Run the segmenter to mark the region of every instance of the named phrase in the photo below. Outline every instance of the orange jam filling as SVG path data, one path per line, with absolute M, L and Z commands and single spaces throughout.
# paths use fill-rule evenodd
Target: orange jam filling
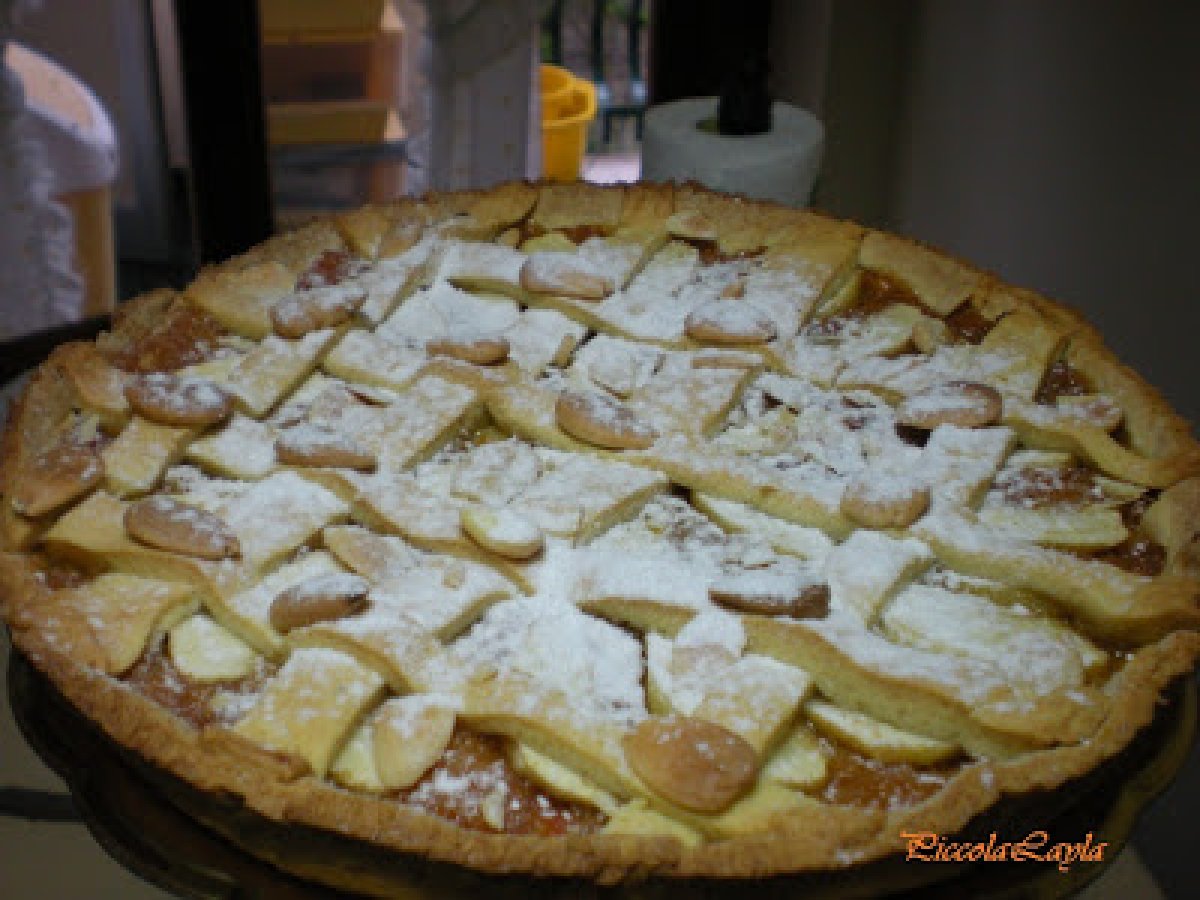
M 608 236 L 608 232 L 603 228 L 595 224 L 583 224 L 553 229 L 577 245 L 581 244 L 590 238 L 597 237 L 602 238 Z M 546 229 L 535 224 L 527 218 L 519 224 L 517 234 L 517 246 L 519 247 L 527 241 L 549 233 Z
M 326 286 L 334 286 L 359 273 L 363 265 L 363 261 L 356 259 L 346 250 L 324 250 L 297 279 L 296 290 L 305 290 Z
M 543 836 L 595 833 L 606 822 L 605 816 L 593 807 L 552 796 L 513 768 L 505 753 L 505 743 L 501 738 L 477 733 L 461 726 L 456 728 L 449 745 L 440 759 L 415 786 L 399 793 L 402 800 L 472 830 Z
M 915 307 L 926 313 L 930 312 L 911 288 L 900 280 L 877 271 L 868 269 L 860 272 L 857 300 L 849 314 L 856 317 L 865 317 L 882 311 L 895 304 L 903 304 Z M 977 345 L 988 333 L 995 323 L 982 314 L 973 303 L 965 302 L 943 319 L 950 333 L 960 341 Z
M 972 344 L 978 344 L 989 332 L 995 323 L 982 314 L 972 302 L 965 302 L 944 318 L 944 322 L 952 334 L 961 341 Z
M 716 240 L 689 240 L 688 242 L 698 250 L 700 265 L 708 266 L 753 259 L 762 255 L 765 249 L 761 247 L 745 250 L 730 252 L 723 251 Z
M 828 778 L 820 794 L 820 799 L 832 805 L 862 807 L 872 809 L 888 809 L 914 805 L 927 799 L 939 791 L 960 770 L 960 764 L 952 762 L 925 767 L 918 767 L 905 763 L 888 763 L 864 756 L 850 748 L 822 737 L 822 745 L 827 751 Z
M 559 229 L 573 244 L 579 245 L 583 243 L 587 240 L 594 237 L 603 237 L 607 236 L 607 232 L 601 227 L 591 224 L 585 224 Z
M 178 670 L 168 654 L 159 648 L 148 651 L 125 676 L 126 682 L 138 692 L 199 729 L 217 723 L 226 724 L 213 705 L 213 699 L 218 691 L 223 690 L 232 693 L 250 694 L 259 691 L 273 671 L 265 666 L 257 673 L 240 680 L 206 683 L 194 681 Z
M 44 560 L 38 570 L 41 580 L 48 589 L 54 591 L 65 590 L 82 586 L 89 580 L 89 575 L 77 567 L 64 560 Z
M 1049 366 L 1035 395 L 1035 401 L 1040 404 L 1051 405 L 1061 396 L 1076 396 L 1093 392 L 1084 372 L 1077 370 L 1064 360 L 1057 360 Z
M 905 304 L 924 309 L 917 296 L 906 284 L 881 272 L 869 269 L 865 269 L 860 272 L 856 305 L 852 308 L 852 315 L 865 316 L 877 313 L 895 304 Z
M 1078 465 L 1062 469 L 1027 468 L 998 484 L 1006 501 L 1038 508 L 1052 505 L 1081 504 L 1101 500 L 1103 495 L 1093 470 Z M 1166 564 L 1166 549 L 1138 530 L 1144 512 L 1157 496 L 1157 491 L 1147 491 L 1143 496 L 1122 505 L 1120 511 L 1123 524 L 1132 532 L 1128 538 L 1115 546 L 1097 551 L 1076 551 L 1081 558 L 1102 561 L 1133 574 L 1152 576 L 1160 575 Z
M 217 349 L 218 339 L 227 333 L 217 320 L 200 308 L 189 303 L 178 303 L 168 313 L 161 326 L 142 336 L 126 350 L 106 353 L 112 365 L 122 370 L 139 372 L 170 371 L 211 359 Z
M 1117 545 L 1091 554 L 1090 558 L 1105 562 L 1132 574 L 1147 576 L 1157 576 L 1163 572 L 1166 562 L 1166 551 L 1164 547 L 1151 539 L 1133 535 Z

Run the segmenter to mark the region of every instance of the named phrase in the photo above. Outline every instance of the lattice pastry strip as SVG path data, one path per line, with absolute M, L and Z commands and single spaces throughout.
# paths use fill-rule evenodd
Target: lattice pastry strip
M 515 559 L 484 545 L 465 528 L 464 515 L 476 507 L 493 510 L 508 507 L 546 535 L 584 543 L 638 511 L 653 495 L 665 489 L 666 481 L 654 472 L 617 462 L 561 453 L 512 440 L 478 446 L 460 454 L 450 454 L 419 467 L 414 473 L 363 480 L 358 507 L 360 518 L 377 523 L 425 549 L 488 562 L 527 591 L 533 587 L 523 559 Z
M 139 416 L 134 416 L 115 439 L 102 450 L 106 488 L 114 495 L 124 497 L 146 494 L 155 487 L 168 467 L 182 458 L 187 445 L 200 431 L 196 428 L 166 425 L 150 421 Z
M 268 683 L 251 708 L 231 729 L 237 735 L 263 747 L 302 759 L 314 774 L 323 777 L 336 753 L 363 715 L 381 699 L 385 683 L 377 673 L 361 665 L 352 657 L 337 651 L 318 648 L 302 648 L 293 652 L 275 678 Z
M 788 374 L 827 388 L 834 386 L 843 369 L 858 359 L 877 357 L 891 357 L 910 347 L 916 341 L 925 339 L 918 336 L 921 328 L 933 334 L 944 328 L 941 322 L 908 305 L 898 304 L 859 318 L 841 318 L 817 321 L 800 330 L 795 336 L 781 341 L 772 348 L 781 368 Z
M 1093 506 L 1058 508 L 1036 508 L 1005 504 L 984 506 L 979 512 L 979 519 L 982 524 L 1009 538 L 1050 547 L 1079 550 L 1096 550 L 1116 546 L 1130 536 L 1118 509 Z
M 1072 742 L 1092 732 L 1104 712 L 1098 695 L 1082 691 L 1063 692 L 1050 698 L 1033 698 L 1009 682 L 1004 672 L 995 665 L 967 657 L 901 646 L 863 628 L 857 617 L 835 612 L 825 619 L 779 623 L 748 617 L 744 621 L 749 649 L 808 670 L 822 694 L 851 709 L 861 710 L 887 723 L 959 745 L 972 755 L 1004 758 L 1033 746 Z
M 379 336 L 399 344 L 410 342 L 421 344 L 432 340 L 449 336 L 499 336 L 516 324 L 520 314 L 517 304 L 511 299 L 493 294 L 485 295 L 461 290 L 442 280 L 437 280 L 427 287 L 412 294 L 376 331 Z
M 25 624 L 41 626 L 61 647 L 70 648 L 80 661 L 111 675 L 119 675 L 131 668 L 156 639 L 195 611 L 199 605 L 197 591 L 187 584 L 124 574 L 111 573 L 99 576 L 90 583 L 57 594 L 52 601 L 29 609 L 25 614 Z
M 872 231 L 867 233 L 862 243 L 858 261 L 861 266 L 883 272 L 894 277 L 911 288 L 923 304 L 940 316 L 949 315 L 970 297 L 982 291 L 984 286 L 983 276 L 975 270 L 932 251 L 915 246 L 910 242 L 885 233 Z
M 1195 576 L 1165 575 L 1154 578 L 1128 573 L 1103 562 L 1083 559 L 1067 553 L 1008 538 L 968 513 L 946 509 L 919 521 L 912 532 L 931 547 L 940 561 L 963 572 L 1042 592 L 1078 621 L 1090 634 L 1126 640 L 1144 640 L 1183 624 L 1200 622 L 1200 613 L 1188 598 L 1195 594 Z
M 321 391 L 295 418 L 290 418 L 280 429 L 276 455 L 286 443 L 288 452 L 286 459 L 302 474 L 320 481 L 344 496 L 353 496 L 357 489 L 354 471 L 400 472 L 427 457 L 478 419 L 483 409 L 473 389 L 432 375 L 421 376 L 401 392 L 366 396 L 353 386 L 334 382 Z
M 820 528 L 836 537 L 844 537 L 854 527 L 841 508 L 847 477 L 861 470 L 869 458 L 892 448 L 907 459 L 918 455 L 894 435 L 890 409 L 876 401 L 844 401 L 842 395 L 823 392 L 799 382 L 766 375 L 750 390 L 741 408 L 735 410 L 724 430 L 710 441 L 692 440 L 678 434 L 664 438 L 635 458 L 666 472 L 673 480 L 696 491 L 738 502 L 793 523 Z M 763 402 L 765 384 L 778 399 L 769 410 Z M 777 404 L 779 400 L 804 412 L 800 416 Z
M 771 516 L 747 505 L 705 494 L 693 493 L 691 497 L 692 504 L 727 532 L 736 533 L 745 532 L 762 536 L 777 553 L 796 556 L 811 561 L 817 566 L 824 564 L 835 545 L 821 529 L 806 527 Z
M 459 701 L 453 696 L 429 694 L 411 694 L 389 699 L 376 708 L 351 736 L 332 764 L 330 774 L 336 781 L 347 787 L 370 791 L 398 790 L 411 787 L 435 764 L 445 750 L 452 736 Z
M 185 481 L 178 499 L 217 514 L 238 538 L 243 562 L 261 570 L 268 569 L 307 541 L 326 525 L 349 516 L 349 507 L 333 493 L 291 472 L 278 472 L 258 482 L 246 483 L 197 478 Z
M 519 319 L 504 335 L 509 344 L 509 358 L 523 371 L 531 375 L 538 375 L 552 365 L 561 366 L 565 365 L 578 345 L 582 342 L 586 334 L 585 327 L 553 310 L 529 308 L 523 311 Z
M 278 468 L 274 447 L 279 433 L 272 424 L 237 413 L 222 427 L 191 442 L 185 449 L 184 456 L 186 460 L 219 477 L 246 480 L 258 480 L 267 476 Z
M 394 610 L 368 610 L 363 613 L 334 621 L 322 622 L 291 631 L 288 642 L 295 648 L 327 648 L 355 657 L 361 665 L 378 673 L 395 693 L 456 691 L 458 674 L 447 663 L 443 646 L 431 633 L 413 620 L 396 614 Z
M 471 294 L 441 280 L 411 296 L 373 335 L 357 334 L 353 346 L 337 348 L 326 362 L 326 368 L 344 377 L 393 386 L 410 376 L 429 353 L 455 354 L 469 362 L 492 363 L 509 358 L 525 371 L 535 375 L 553 361 L 563 361 L 584 334 L 584 328 L 556 311 L 541 309 L 519 310 L 513 301 L 503 296 Z M 355 349 L 372 349 L 385 355 L 382 371 L 375 370 Z M 507 352 L 486 351 L 489 342 L 507 346 Z
M 327 355 L 322 364 L 326 372 L 347 381 L 399 390 L 405 389 L 428 365 L 429 358 L 423 347 L 389 340 L 374 332 L 352 329 Z
M 417 551 L 395 538 L 380 536 L 355 526 L 326 529 L 325 543 L 341 561 L 371 582 L 371 610 L 382 618 L 391 615 L 403 618 L 443 640 L 452 638 L 477 619 L 487 606 L 510 595 L 510 585 L 489 567 L 460 559 Z
M 271 308 L 294 291 L 296 274 L 280 263 L 266 262 L 238 270 L 214 272 L 198 280 L 185 292 L 188 298 L 211 315 L 229 330 L 255 340 L 263 339 L 273 331 L 270 315 Z
M 615 610 L 639 609 L 652 616 L 662 613 L 679 625 L 697 611 L 714 610 L 714 602 L 733 609 L 756 608 L 773 615 L 822 615 L 824 593 L 819 567 L 789 554 L 777 554 L 762 537 L 727 533 L 677 498 L 662 497 L 647 505 L 637 518 L 612 529 L 578 554 L 571 567 L 577 574 L 577 601 L 590 610 L 609 616 Z M 672 611 L 682 612 L 682 619 L 671 615 Z M 676 630 L 653 625 L 654 630 Z
M 672 641 L 653 633 L 646 637 L 648 697 L 651 710 L 660 714 L 672 712 L 714 722 L 741 736 L 761 755 L 777 744 L 811 688 L 811 679 L 801 670 L 755 654 L 743 655 L 741 644 L 744 639 L 739 621 L 729 613 L 715 611 L 698 614 Z M 733 631 L 743 639 L 721 642 L 723 630 Z M 745 703 L 747 689 L 757 698 L 752 706 Z M 710 626 L 707 621 L 715 619 L 721 624 Z
M 1105 428 L 1080 419 L 1075 415 L 1062 412 L 1059 408 L 1031 402 L 1010 402 L 1005 409 L 1005 422 L 1012 427 L 1026 446 L 1051 451 L 1067 452 L 1086 461 L 1108 475 L 1150 487 L 1167 487 L 1188 475 L 1200 470 L 1200 459 L 1194 454 L 1185 453 L 1157 458 L 1140 454 L 1119 442 Z
M 521 271 L 528 256 L 515 248 L 501 244 L 460 241 L 450 241 L 443 244 L 438 255 L 435 277 L 444 280 L 464 292 L 480 292 L 500 294 L 516 298 L 521 296 Z
M 515 742 L 511 751 L 511 760 L 516 769 L 550 790 L 555 796 L 562 797 L 596 808 L 611 817 L 619 807 L 618 800 L 575 771 L 557 762 L 526 744 Z
M 238 360 L 221 385 L 234 395 L 243 412 L 258 419 L 264 416 L 299 385 L 316 367 L 322 355 L 334 344 L 340 332 L 331 328 L 311 332 L 296 340 L 287 340 L 271 334 Z
M 600 335 L 578 350 L 568 371 L 568 379 L 612 393 L 626 401 L 633 413 L 661 433 L 711 433 L 727 415 L 757 367 L 753 357 L 726 351 L 681 352 L 660 351 Z
M 1111 661 L 1108 655 L 1061 623 L 1032 613 L 1019 606 L 1005 607 L 978 596 L 922 585 L 911 585 L 902 590 L 888 605 L 881 616 L 882 631 L 897 643 L 985 660 L 1002 669 L 1008 684 L 1023 687 L 1028 694 L 1045 695 L 1083 686 L 1092 675 L 1102 673 Z
M 905 731 L 855 711 L 846 709 L 824 701 L 813 699 L 804 704 L 804 713 L 815 728 L 875 760 L 885 763 L 906 763 L 919 766 L 933 764 L 952 759 L 961 753 L 956 744 Z
M 932 431 L 920 455 L 915 474 L 917 480 L 929 487 L 933 503 L 946 503 L 961 507 L 973 507 L 978 505 L 1015 444 L 1015 435 L 1006 427 L 976 428 L 962 428 L 952 425 L 941 425 Z
M 1065 701 L 1061 708 L 1043 703 L 1036 711 L 1037 727 L 1028 732 L 1005 711 L 1019 697 L 1001 670 L 984 663 L 943 654 L 898 646 L 867 630 L 860 613 L 832 609 L 826 618 L 792 620 L 775 616 L 743 615 L 751 652 L 762 653 L 810 673 L 824 694 L 861 708 L 862 697 L 886 697 L 891 690 L 924 707 L 919 731 L 964 746 L 974 753 L 1007 755 L 1030 742 L 1071 739 L 1076 730 L 1095 723 L 1095 701 Z M 646 630 L 677 631 L 699 610 L 712 608 L 708 599 L 694 589 L 687 591 L 670 575 L 671 566 L 664 564 L 661 550 L 651 558 L 659 560 L 653 586 L 643 586 L 651 577 L 640 569 L 635 556 L 617 543 L 624 554 L 623 579 L 599 564 L 590 580 L 582 582 L 585 609 Z M 899 552 L 892 576 L 896 583 L 909 576 L 926 557 Z M 896 710 L 882 706 L 865 711 L 901 726 Z M 692 585 L 701 580 L 696 565 L 691 566 Z M 1033 715 L 1029 702 L 1021 709 Z
M 638 328 L 637 316 L 645 313 L 645 305 L 633 299 L 644 284 L 655 283 L 660 290 L 674 291 L 692 270 L 695 251 L 686 245 L 673 244 L 663 248 L 665 232 L 634 230 L 610 237 L 590 236 L 577 245 L 566 235 L 556 232 L 534 237 L 521 244 L 522 265 L 518 284 L 505 287 L 506 291 L 531 308 L 553 310 L 591 329 L 619 334 Z
M 652 373 L 633 388 L 633 382 L 613 371 L 595 375 L 603 380 L 629 384 L 632 392 L 622 401 L 615 400 L 609 388 L 602 388 L 584 366 L 563 378 L 534 380 L 519 378 L 488 391 L 488 409 L 499 424 L 530 441 L 562 450 L 596 452 L 626 446 L 622 434 L 638 434 L 639 441 L 626 445 L 643 447 L 673 434 L 697 435 L 715 428 L 731 408 L 754 370 L 755 358 L 740 353 L 725 351 L 666 351 Z M 687 413 L 668 405 L 671 400 L 686 403 Z M 641 380 L 636 364 L 629 377 Z M 645 458 L 630 451 L 629 456 L 641 463 Z M 569 420 L 562 405 L 571 407 Z M 577 354 L 587 354 L 587 344 Z M 649 464 L 658 466 L 651 456 Z
M 433 241 L 426 240 L 418 243 L 400 255 L 380 260 L 360 274 L 356 280 L 359 287 L 365 291 L 366 298 L 357 315 L 370 326 L 377 326 L 388 318 L 399 305 L 421 284 L 429 278 L 429 257 L 433 248 Z
M 980 382 L 992 386 L 1003 395 L 1025 402 L 1033 398 L 1046 370 L 1061 348 L 1067 333 L 1032 310 L 1019 310 L 1004 317 L 988 332 L 979 345 L 957 344 L 937 346 L 931 354 L 902 356 L 892 358 L 873 356 L 849 362 L 838 377 L 837 384 L 844 389 L 869 389 L 894 400 L 928 391 L 949 382 L 960 381 Z
M 167 650 L 173 666 L 187 679 L 202 684 L 236 681 L 251 676 L 262 658 L 251 645 L 223 626 L 208 614 L 200 612 L 186 618 L 170 629 L 167 635 Z
M 217 562 L 152 548 L 129 537 L 125 527 L 125 514 L 130 504 L 103 491 L 97 491 L 62 516 L 43 537 L 49 551 L 68 559 L 80 560 L 90 565 L 161 580 L 183 582 L 202 588 L 209 597 L 241 589 L 256 576 L 251 566 L 231 561 Z
M 866 625 L 874 623 L 881 609 L 894 592 L 917 575 L 933 558 L 925 544 L 911 538 L 894 538 L 879 532 L 861 529 L 855 531 L 843 542 L 833 548 L 826 558 L 823 573 L 830 590 L 830 605 L 832 609 L 845 611 L 856 616 Z
M 283 564 L 246 589 L 229 594 L 208 598 L 207 606 L 212 617 L 268 658 L 279 660 L 286 657 L 289 651 L 283 635 L 279 633 L 271 623 L 271 607 L 276 598 L 285 591 L 313 578 L 339 573 L 343 570 L 328 552 L 317 551 L 303 554 L 294 560 Z

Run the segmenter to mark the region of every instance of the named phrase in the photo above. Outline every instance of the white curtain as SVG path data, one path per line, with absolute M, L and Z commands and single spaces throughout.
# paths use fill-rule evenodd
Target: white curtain
M 0 340 L 77 318 L 82 308 L 83 284 L 73 268 L 71 220 L 63 208 L 51 200 L 53 181 L 45 150 L 26 105 L 22 82 L 4 61 L 14 22 L 23 10 L 35 5 L 27 0 L 0 0 Z
M 505 180 L 534 177 L 540 172 L 540 105 L 537 93 L 538 24 L 544 3 L 534 0 L 394 0 L 408 28 L 410 58 L 417 60 L 416 71 L 410 72 L 411 103 L 404 116 L 409 130 L 409 169 L 405 180 L 410 192 L 487 186 Z

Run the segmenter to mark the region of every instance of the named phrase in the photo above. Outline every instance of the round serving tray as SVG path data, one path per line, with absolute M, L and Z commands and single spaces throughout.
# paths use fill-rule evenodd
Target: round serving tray
M 251 812 L 238 801 L 205 793 L 151 766 L 107 738 L 64 699 L 47 679 L 15 651 L 9 663 L 8 684 L 13 713 L 23 734 L 42 759 L 64 778 L 90 831 L 109 854 L 139 876 L 181 897 L 292 900 L 357 896 L 332 890 L 324 884 L 356 885 L 373 893 L 409 898 L 548 897 L 677 898 L 745 897 L 747 883 L 658 879 L 618 888 L 604 888 L 575 880 L 480 875 L 455 866 L 373 848 L 329 832 L 271 821 Z M 1045 862 L 952 864 L 907 862 L 900 856 L 844 871 L 772 878 L 754 882 L 753 891 L 759 897 L 853 898 L 858 897 L 989 898 L 1055 898 L 1069 896 L 1099 876 L 1129 840 L 1139 813 L 1167 786 L 1186 761 L 1197 727 L 1197 690 L 1194 680 L 1186 676 L 1171 686 L 1155 719 L 1124 752 L 1093 772 L 1056 790 L 1008 799 L 971 822 L 955 840 L 985 842 L 994 831 L 1001 840 L 1019 840 L 1033 831 L 1045 830 L 1052 840 L 1107 842 L 1102 862 L 1077 862 L 1065 873 Z

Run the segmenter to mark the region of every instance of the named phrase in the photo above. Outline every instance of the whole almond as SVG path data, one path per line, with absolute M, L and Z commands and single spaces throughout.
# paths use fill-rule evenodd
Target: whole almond
M 544 534 L 538 525 L 510 508 L 473 505 L 464 508 L 461 513 L 461 525 L 465 533 L 482 547 L 506 558 L 522 560 L 529 559 L 541 551 L 545 542 Z
M 143 544 L 166 551 L 212 560 L 240 557 L 240 542 L 221 518 L 199 507 L 182 503 L 166 496 L 159 495 L 132 502 L 124 513 L 124 525 L 129 535 Z
M 612 278 L 596 270 L 571 253 L 557 252 L 535 252 L 526 259 L 520 271 L 520 283 L 522 288 L 532 293 L 551 294 L 597 301 L 603 299 L 615 291 L 615 283 Z
M 910 525 L 923 515 L 929 506 L 930 498 L 930 488 L 898 475 L 876 475 L 865 473 L 852 480 L 845 488 L 840 503 L 840 512 L 855 523 L 870 528 L 901 528 Z
M 781 615 L 796 618 L 823 618 L 828 615 L 830 592 L 826 583 L 800 582 L 794 577 L 760 572 L 747 572 L 720 578 L 709 586 L 709 597 L 713 603 L 734 611 L 773 616 Z
M 287 465 L 311 467 L 347 468 L 364 472 L 374 471 L 377 466 L 376 454 L 355 442 L 352 438 L 326 428 L 305 424 L 285 430 L 277 439 L 275 447 L 277 461 Z
M 429 340 L 426 344 L 426 351 L 432 355 L 446 356 L 478 365 L 493 365 L 504 361 L 508 357 L 510 350 L 509 340 L 502 336 L 446 335 L 439 338 Z
M 11 501 L 14 509 L 21 514 L 34 517 L 43 515 L 75 499 L 95 487 L 103 479 L 104 471 L 101 454 L 92 446 L 62 443 L 45 450 L 20 471 L 12 490 Z
M 269 615 L 272 627 L 283 633 L 320 622 L 335 620 L 359 613 L 366 608 L 370 585 L 363 577 L 347 573 L 330 573 L 309 578 L 282 591 L 272 602 Z
M 555 407 L 556 422 L 564 432 L 585 442 L 608 449 L 644 449 L 652 445 L 658 437 L 657 430 L 641 419 L 628 407 L 606 394 L 565 391 L 558 397 Z
M 910 395 L 897 408 L 896 419 L 899 424 L 922 429 L 930 430 L 945 424 L 968 428 L 985 427 L 1000 420 L 1003 410 L 1003 399 L 999 392 L 988 384 L 969 381 L 950 381 Z
M 230 394 L 214 382 L 202 378 L 182 377 L 165 371 L 142 375 L 130 381 L 124 389 L 125 396 L 134 412 L 149 420 L 160 424 L 183 427 L 205 427 L 223 421 L 232 413 L 233 400 Z
M 778 333 L 775 323 L 762 311 L 752 304 L 725 299 L 705 302 L 695 309 L 685 318 L 685 332 L 687 336 L 702 343 L 725 344 L 761 344 L 774 339 Z
M 297 339 L 311 332 L 340 325 L 349 320 L 365 301 L 366 295 L 362 290 L 341 285 L 335 285 L 298 291 L 277 302 L 272 308 L 270 313 L 275 332 L 283 338 Z
M 696 717 L 650 717 L 625 737 L 623 743 L 626 759 L 633 770 L 653 791 L 674 804 L 699 813 L 714 814 L 726 809 L 752 786 L 757 776 L 759 761 L 753 746 L 740 736 L 718 725 Z

